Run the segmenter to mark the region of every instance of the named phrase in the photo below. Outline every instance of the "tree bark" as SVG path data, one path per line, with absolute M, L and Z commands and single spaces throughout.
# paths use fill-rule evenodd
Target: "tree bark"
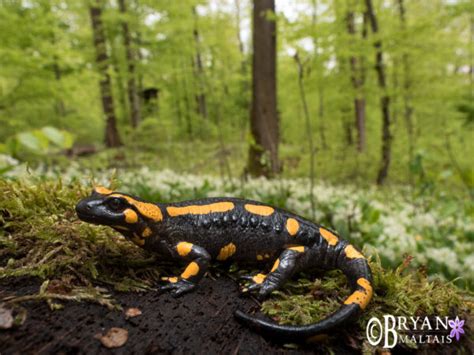
M 208 114 L 206 98 L 205 90 L 204 71 L 202 60 L 199 31 L 198 26 L 198 17 L 195 6 L 192 8 L 194 19 L 194 24 L 193 35 L 195 43 L 196 51 L 195 58 L 193 64 L 195 69 L 195 73 L 198 81 L 198 89 L 195 97 L 197 106 L 197 113 L 207 120 Z
M 377 178 L 377 184 L 382 185 L 388 176 L 391 157 L 391 145 L 392 141 L 390 111 L 390 97 L 387 92 L 386 76 L 383 59 L 382 42 L 379 38 L 373 43 L 376 51 L 376 60 L 375 69 L 377 73 L 378 85 L 381 91 L 380 103 L 382 115 L 382 139 L 381 160 Z M 373 33 L 377 35 L 379 31 L 377 19 L 373 6 L 372 0 L 365 0 L 368 18 Z
M 123 40 L 126 54 L 127 68 L 127 87 L 130 112 L 130 121 L 133 128 L 137 127 L 141 119 L 140 102 L 136 80 L 136 70 L 135 65 L 136 61 L 136 57 L 132 47 L 132 41 L 129 26 L 127 20 L 123 19 L 122 22 L 122 26 Z M 118 1 L 121 14 L 125 16 L 127 15 L 127 8 L 125 0 L 120 0 Z
M 357 150 L 362 153 L 365 149 L 366 144 L 365 113 L 365 99 L 363 91 L 364 81 L 363 67 L 362 59 L 359 60 L 355 54 L 351 54 L 349 61 L 351 72 L 351 81 L 355 94 L 354 101 L 355 125 L 357 132 Z M 355 41 L 356 37 L 355 16 L 353 11 L 348 11 L 346 19 L 347 31 L 351 37 L 351 41 Z
M 273 176 L 280 171 L 280 165 L 278 157 L 279 133 L 279 123 L 277 111 L 276 80 L 276 24 L 274 19 L 268 17 L 274 14 L 275 8 L 275 0 L 253 0 L 253 54 L 252 77 L 252 100 L 250 117 L 251 133 L 254 141 L 250 144 L 247 172 L 254 176 Z
M 101 16 L 102 16 L 101 1 L 99 0 L 92 1 L 89 9 L 94 40 L 94 44 L 96 53 L 96 62 L 100 77 L 100 87 L 103 111 L 106 119 L 105 141 L 106 147 L 116 147 L 122 145 L 116 124 L 116 118 L 114 110 L 114 104 L 111 87 L 111 81 L 108 72 L 108 64 L 109 60 L 106 48 L 104 29 Z

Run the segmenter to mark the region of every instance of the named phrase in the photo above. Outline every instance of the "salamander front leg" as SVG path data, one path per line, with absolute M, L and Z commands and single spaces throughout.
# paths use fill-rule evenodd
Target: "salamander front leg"
M 294 273 L 296 269 L 298 259 L 306 252 L 307 248 L 303 246 L 295 246 L 284 250 L 274 264 L 270 272 L 266 275 L 261 273 L 252 277 L 245 276 L 241 278 L 253 281 L 251 285 L 243 289 L 244 292 L 252 292 L 256 291 L 258 299 L 263 299 L 269 295 L 273 291 L 280 288 Z
M 159 288 L 160 291 L 166 291 L 170 290 L 173 296 L 179 296 L 192 290 L 196 287 L 197 283 L 202 279 L 208 268 L 210 257 L 209 253 L 202 247 L 186 242 L 179 242 L 174 248 L 177 258 L 188 261 L 189 262 L 182 274 L 178 277 L 169 277 L 162 279 L 170 283 Z

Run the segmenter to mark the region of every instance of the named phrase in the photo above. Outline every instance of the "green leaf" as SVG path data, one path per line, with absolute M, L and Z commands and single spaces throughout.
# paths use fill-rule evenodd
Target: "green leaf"
M 70 148 L 72 146 L 73 142 L 73 138 L 71 134 L 69 132 L 55 128 L 55 127 L 48 126 L 42 128 L 41 131 L 48 139 L 51 142 L 58 147 L 64 149 Z
M 43 154 L 47 151 L 49 144 L 47 137 L 40 131 L 35 131 L 31 132 L 26 132 L 17 134 L 17 139 L 21 147 L 25 148 L 36 154 Z

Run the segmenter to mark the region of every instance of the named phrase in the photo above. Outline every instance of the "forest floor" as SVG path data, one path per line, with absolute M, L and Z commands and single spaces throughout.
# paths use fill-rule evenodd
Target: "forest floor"
M 237 308 L 249 312 L 257 311 L 261 306 L 254 299 L 247 297 L 240 297 L 237 283 L 227 275 L 214 275 L 204 279 L 200 287 L 196 291 L 176 299 L 168 294 L 161 294 L 151 291 L 141 293 L 127 292 L 114 292 L 113 296 L 123 308 L 123 311 L 112 310 L 100 305 L 83 302 L 66 302 L 63 309 L 52 311 L 46 302 L 25 302 L 15 308 L 26 314 L 23 324 L 6 330 L 0 330 L 0 354 L 104 354 L 112 352 L 98 339 L 110 329 L 116 327 L 124 329 L 128 332 L 128 338 L 125 344 L 111 350 L 116 354 L 138 353 L 142 354 L 161 353 L 186 354 L 250 354 L 271 353 L 288 354 L 321 353 L 345 354 L 352 353 L 367 353 L 362 344 L 351 335 L 353 329 L 349 326 L 328 336 L 323 336 L 319 342 L 308 345 L 288 344 L 284 345 L 271 342 L 237 323 L 232 314 Z M 41 283 L 38 279 L 27 277 L 0 280 L 0 298 L 36 293 Z M 445 346 L 428 346 L 418 350 L 397 346 L 390 353 L 454 354 L 459 352 L 460 348 Z M 129 319 L 124 311 L 131 308 L 140 309 L 141 315 Z
M 114 298 L 126 309 L 130 307 L 141 309 L 142 315 L 127 319 L 123 311 L 111 310 L 97 304 L 69 302 L 64 309 L 51 311 L 46 302 L 28 302 L 22 304 L 27 313 L 25 322 L 21 326 L 0 331 L 0 354 L 54 354 L 63 353 L 98 354 L 111 352 L 97 338 L 97 334 L 102 334 L 112 327 L 118 327 L 128 330 L 128 341 L 121 347 L 114 350 L 115 354 L 136 353 L 197 353 L 208 354 L 221 353 L 225 354 L 288 353 L 302 353 L 326 351 L 328 343 L 336 353 L 352 352 L 356 349 L 336 338 L 330 338 L 321 343 L 295 349 L 290 349 L 268 341 L 237 323 L 233 316 L 234 310 L 256 311 L 260 306 L 251 298 L 239 296 L 237 283 L 228 277 L 223 275 L 215 278 L 207 277 L 196 291 L 178 298 L 174 298 L 168 294 L 158 294 L 152 291 L 141 293 L 114 293 Z M 13 294 L 18 295 L 36 293 L 41 283 L 31 278 L 1 280 L 0 298 Z

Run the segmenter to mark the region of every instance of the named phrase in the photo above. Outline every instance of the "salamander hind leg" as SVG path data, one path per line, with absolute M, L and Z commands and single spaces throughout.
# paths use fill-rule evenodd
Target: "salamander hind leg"
M 254 276 L 244 276 L 240 278 L 252 281 L 251 285 L 242 289 L 243 293 L 251 292 L 255 292 L 259 299 L 264 299 L 272 292 L 278 289 L 293 275 L 297 268 L 298 262 L 307 250 L 307 248 L 303 246 L 295 246 L 285 249 L 275 261 L 271 270 L 268 274 L 260 273 Z
M 179 296 L 185 293 L 192 291 L 207 271 L 210 258 L 209 253 L 202 247 L 186 242 L 179 242 L 174 248 L 176 254 L 176 258 L 181 260 L 188 261 L 188 263 L 185 269 L 179 277 L 165 277 L 161 279 L 168 282 L 166 285 L 159 287 L 159 291 L 170 291 L 173 296 Z

